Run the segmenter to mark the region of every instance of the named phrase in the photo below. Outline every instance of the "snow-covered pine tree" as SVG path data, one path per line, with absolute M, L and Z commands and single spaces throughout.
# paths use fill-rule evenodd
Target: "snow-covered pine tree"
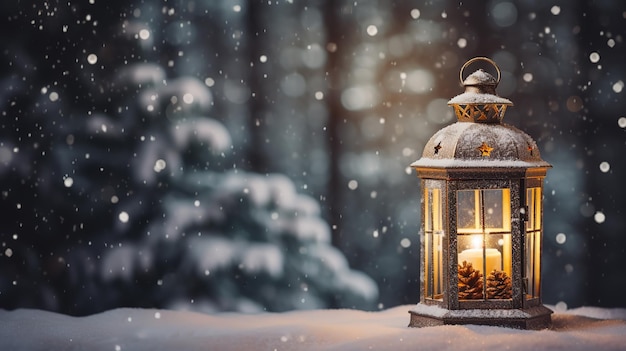
M 105 290 L 124 291 L 123 303 L 137 305 L 149 301 L 158 306 L 181 307 L 205 310 L 270 311 L 337 306 L 371 308 L 377 296 L 377 289 L 372 280 L 363 274 L 350 269 L 344 256 L 330 245 L 330 227 L 321 219 L 319 204 L 308 195 L 298 194 L 292 181 L 281 175 L 262 175 L 236 170 L 223 171 L 231 145 L 229 134 L 221 124 L 199 113 L 210 106 L 211 93 L 206 86 L 193 78 L 169 79 L 167 85 L 133 81 L 127 84 L 149 86 L 139 92 L 138 111 L 144 121 L 158 120 L 166 124 L 154 123 L 156 128 L 147 127 L 132 155 L 128 154 L 135 189 L 147 188 L 149 194 L 160 193 L 158 200 L 147 196 L 137 200 L 137 194 L 117 203 L 115 212 L 123 215 L 117 219 L 121 232 L 127 233 L 122 240 L 103 252 L 99 276 Z M 151 76 L 140 72 L 158 72 L 154 66 L 140 64 L 129 77 Z

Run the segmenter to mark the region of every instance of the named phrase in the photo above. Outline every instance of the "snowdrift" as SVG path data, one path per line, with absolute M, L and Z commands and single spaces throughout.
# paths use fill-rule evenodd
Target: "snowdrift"
M 143 350 L 396 350 L 592 350 L 626 350 L 626 309 L 581 308 L 554 314 L 552 330 L 527 331 L 485 326 L 447 326 L 416 329 L 407 327 L 409 316 L 407 312 L 412 306 L 400 306 L 379 312 L 367 312 L 352 310 L 318 310 L 281 313 L 246 314 L 226 313 L 211 315 L 180 311 L 121 308 L 86 317 L 72 317 L 40 310 L 22 309 L 11 311 L 0 311 L 0 350 L 106 350 L 110 351 Z

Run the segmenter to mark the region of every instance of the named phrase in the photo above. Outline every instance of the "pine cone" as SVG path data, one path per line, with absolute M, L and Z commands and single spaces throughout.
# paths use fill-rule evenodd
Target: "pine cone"
M 512 295 L 512 285 L 510 277 L 503 271 L 499 271 L 493 270 L 487 277 L 486 287 L 487 299 L 511 299 Z
M 462 265 L 458 265 L 458 286 L 459 294 L 458 292 L 459 299 L 483 299 L 483 282 L 482 275 L 479 270 L 475 270 L 472 266 L 472 263 L 470 263 L 463 261 Z

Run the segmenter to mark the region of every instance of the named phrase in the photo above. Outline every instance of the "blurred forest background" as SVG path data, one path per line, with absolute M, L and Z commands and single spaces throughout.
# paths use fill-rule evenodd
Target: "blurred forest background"
M 543 302 L 572 307 L 583 305 L 625 307 L 622 290 L 626 289 L 625 164 L 621 156 L 625 150 L 626 107 L 624 102 L 626 3 L 618 1 L 458 1 L 140 0 L 14 1 L 0 3 L 0 246 L 0 308 L 35 307 L 71 314 L 87 314 L 121 306 L 187 308 L 204 311 L 268 311 L 338 307 L 376 309 L 419 302 L 419 181 L 407 166 L 421 155 L 423 145 L 437 130 L 455 121 L 447 100 L 462 92 L 458 79 L 460 66 L 471 57 L 486 56 L 495 59 L 503 73 L 498 93 L 514 102 L 504 120 L 529 133 L 538 143 L 544 159 L 553 164 L 545 185 Z

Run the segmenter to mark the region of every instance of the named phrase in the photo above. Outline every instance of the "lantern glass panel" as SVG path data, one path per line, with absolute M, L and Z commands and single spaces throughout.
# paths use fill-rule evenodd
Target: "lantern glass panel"
M 528 210 L 527 217 L 528 219 L 526 223 L 525 258 L 526 292 L 529 298 L 539 297 L 540 289 L 540 278 L 541 268 L 540 264 L 542 221 L 541 217 L 542 213 L 541 203 L 542 199 L 542 191 L 541 187 L 533 187 L 527 189 L 526 198 L 526 205 Z
M 441 299 L 443 287 L 443 254 L 442 250 L 443 230 L 442 192 L 440 188 L 435 188 L 425 187 L 424 194 L 424 266 L 424 291 L 425 297 L 432 299 Z
M 457 191 L 457 233 L 462 234 L 493 232 L 505 232 L 510 233 L 511 220 L 510 211 L 510 189 L 472 189 L 470 190 L 461 190 Z
M 487 286 L 487 280 L 490 274 L 502 276 L 503 272 L 510 278 L 512 269 L 511 226 L 511 212 L 510 189 L 474 189 L 457 191 L 457 221 L 458 265 L 471 264 L 473 269 L 482 275 L 482 282 L 475 286 Z M 507 293 L 495 295 L 491 294 L 460 294 L 461 299 L 510 299 L 510 286 L 504 287 Z

